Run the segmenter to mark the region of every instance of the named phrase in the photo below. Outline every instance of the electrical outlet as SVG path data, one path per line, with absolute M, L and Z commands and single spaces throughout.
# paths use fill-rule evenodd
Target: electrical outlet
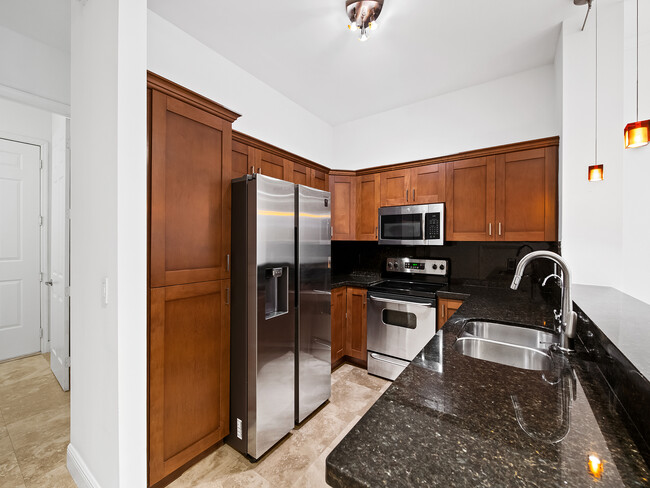
M 510 271 L 515 271 L 517 263 L 517 259 L 515 258 L 507 258 L 507 270 Z

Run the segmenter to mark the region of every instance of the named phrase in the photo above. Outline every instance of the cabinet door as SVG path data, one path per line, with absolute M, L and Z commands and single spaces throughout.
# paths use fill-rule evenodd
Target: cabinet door
M 376 241 L 378 237 L 378 209 L 380 205 L 380 174 L 366 175 L 357 177 L 356 192 L 356 240 Z
M 333 365 L 344 356 L 344 351 L 345 343 L 344 339 L 345 335 L 346 309 L 346 287 L 341 287 L 332 290 L 332 300 L 331 305 L 332 309 L 331 320 L 331 361 Z
M 351 176 L 334 176 L 330 178 L 330 189 L 332 197 L 332 216 L 333 240 L 354 240 L 355 236 L 355 214 L 354 210 L 356 189 L 355 186 L 355 177 Z
M 445 174 L 445 163 L 438 163 L 411 169 L 410 179 L 411 193 L 411 201 L 416 204 L 445 203 L 445 187 L 446 183 Z
M 409 194 L 410 170 L 395 170 L 381 173 L 381 206 L 396 206 L 405 205 L 411 202 Z
M 353 358 L 366 362 L 367 358 L 367 291 L 363 289 L 352 288 L 348 287 L 347 292 L 346 304 L 347 308 L 346 334 L 345 335 L 346 339 L 345 354 Z
M 317 170 L 313 168 L 309 168 L 310 177 L 310 181 L 309 186 L 318 189 L 325 191 L 329 191 L 329 174 L 322 171 Z
M 443 327 L 445 323 L 449 320 L 462 304 L 464 302 L 461 300 L 447 299 L 440 299 L 439 297 L 437 307 L 438 305 L 437 330 Z
M 256 172 L 268 176 L 279 179 L 289 179 L 289 175 L 285 175 L 283 158 L 274 154 L 264 151 L 256 149 L 255 153 L 256 153 L 257 164 L 255 166 Z
M 237 141 L 232 141 L 231 178 L 238 178 L 247 174 L 251 171 L 254 157 L 253 152 L 253 148 L 250 147 Z
M 446 172 L 446 225 L 447 241 L 490 241 L 495 239 L 495 165 L 494 156 L 490 156 L 447 163 Z
M 225 437 L 229 432 L 229 381 L 230 313 L 228 304 L 230 281 L 225 280 L 211 282 L 150 289 L 151 302 L 149 368 L 149 483 L 154 484 L 191 460 Z
M 557 153 L 555 147 L 550 147 L 504 154 L 496 156 L 496 230 L 497 240 L 514 241 L 551 241 L 557 238 Z
M 229 275 L 226 265 L 230 246 L 228 192 L 231 176 L 231 124 L 215 116 L 155 90 L 152 97 L 151 142 L 151 287 L 215 280 L 225 278 Z
M 285 179 L 294 183 L 306 186 L 309 186 L 310 181 L 309 176 L 309 168 L 304 165 L 285 159 L 284 161 Z

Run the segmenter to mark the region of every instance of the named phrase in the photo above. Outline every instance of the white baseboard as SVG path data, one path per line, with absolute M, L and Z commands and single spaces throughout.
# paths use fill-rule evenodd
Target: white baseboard
M 70 443 L 67 449 L 67 468 L 78 488 L 101 488 L 99 484 L 91 473 L 78 452 Z

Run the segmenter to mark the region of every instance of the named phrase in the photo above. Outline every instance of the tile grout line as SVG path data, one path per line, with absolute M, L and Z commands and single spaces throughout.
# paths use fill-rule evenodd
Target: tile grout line
M 8 437 L 12 447 L 12 452 L 16 461 L 20 475 L 20 476 L 23 481 L 23 485 L 26 486 L 26 482 L 19 462 L 16 453 L 15 447 L 9 430 L 2 414 L 2 412 L 0 409 L 0 417 L 2 420 L 3 425 L 7 432 L 7 437 Z

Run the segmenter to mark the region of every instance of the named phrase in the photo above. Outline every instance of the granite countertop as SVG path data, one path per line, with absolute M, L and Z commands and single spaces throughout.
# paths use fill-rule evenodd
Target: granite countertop
M 371 286 L 378 283 L 382 280 L 380 273 L 376 272 L 364 272 L 356 271 L 349 274 L 337 274 L 332 276 L 331 281 L 331 287 L 332 289 L 345 286 L 364 288 Z
M 500 289 L 477 287 L 470 289 L 452 285 L 448 292 L 469 295 L 456 313 L 330 454 L 326 463 L 327 483 L 335 487 L 415 486 L 524 487 L 650 486 L 649 468 L 628 432 L 629 419 L 618 413 L 618 403 L 595 368 L 590 367 L 590 359 L 580 341 L 576 341 L 576 353 L 567 356 L 553 352 L 553 370 L 545 372 L 525 370 L 467 357 L 454 350 L 453 345 L 468 319 L 478 318 L 538 326 L 552 322 L 553 310 L 539 297 L 532 299 L 529 293 Z M 597 455 L 605 464 L 599 480 L 588 471 L 589 455 Z

